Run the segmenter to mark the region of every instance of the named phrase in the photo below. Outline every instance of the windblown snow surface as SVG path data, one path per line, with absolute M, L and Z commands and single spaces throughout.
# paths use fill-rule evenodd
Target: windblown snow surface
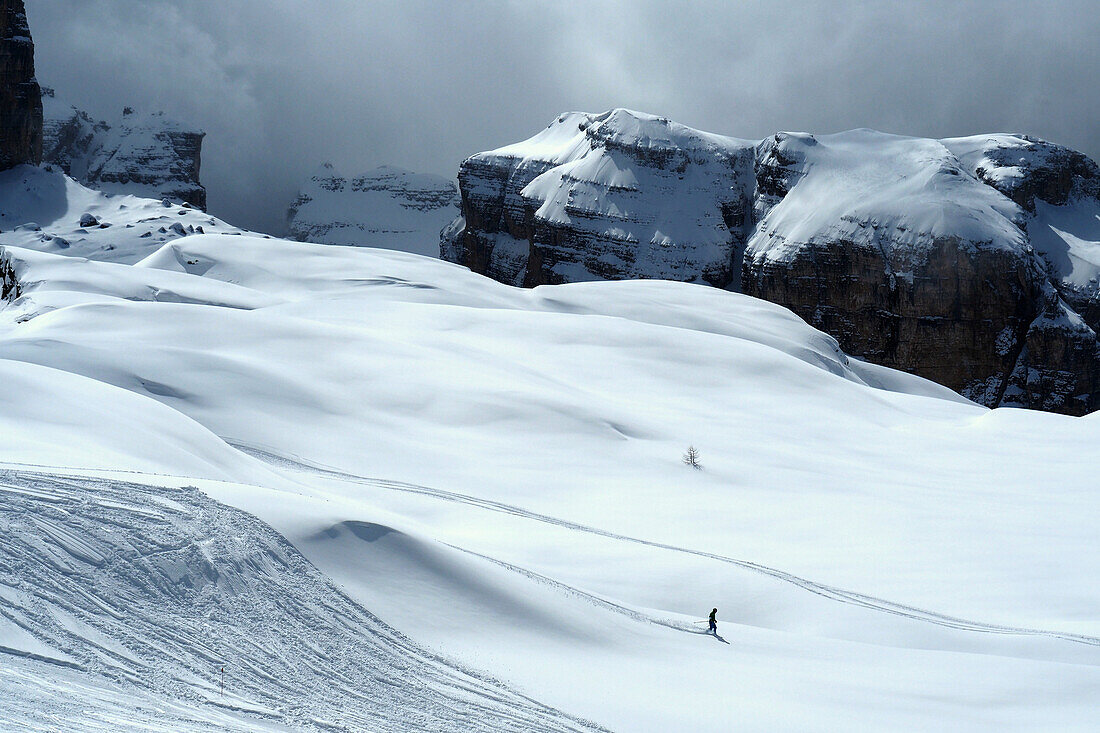
M 126 251 L 132 264 L 65 257 L 26 227 L 0 235 L 23 292 L 0 311 L 0 730 L 189 730 L 572 731 L 1096 730 L 1100 724 L 1100 496 L 1095 483 L 1100 420 L 1007 409 L 987 411 L 930 382 L 847 358 L 831 339 L 776 305 L 703 286 L 657 281 L 570 284 L 521 291 L 431 258 L 382 250 L 296 243 L 243 234 L 196 234 L 155 242 L 157 202 L 95 198 L 113 220 L 86 255 Z M 83 209 L 94 195 L 68 184 L 59 195 L 66 211 Z M 689 443 L 700 451 L 700 471 L 680 461 Z M 718 607 L 718 637 L 698 622 Z

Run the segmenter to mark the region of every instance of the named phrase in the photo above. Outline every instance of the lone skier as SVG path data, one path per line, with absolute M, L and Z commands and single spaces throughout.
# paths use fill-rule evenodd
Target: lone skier
M 717 636 L 717 628 L 716 617 L 717 609 L 713 608 L 709 616 L 709 631 Z

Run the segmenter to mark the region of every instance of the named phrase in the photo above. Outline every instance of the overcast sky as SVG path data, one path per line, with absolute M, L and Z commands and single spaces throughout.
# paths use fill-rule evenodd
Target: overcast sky
M 166 113 L 205 129 L 202 173 L 211 212 L 236 224 L 278 233 L 298 185 L 324 159 L 348 175 L 385 163 L 453 177 L 464 156 L 528 137 L 567 110 L 602 111 L 617 105 L 664 115 L 690 126 L 752 139 L 783 129 L 827 133 L 855 127 L 938 137 L 997 131 L 1028 132 L 1100 157 L 1100 17 L 1095 0 L 1042 3 L 951 0 L 900 2 L 592 2 L 501 2 L 336 0 L 25 0 L 36 48 L 38 80 L 101 119 L 116 119 L 124 106 Z

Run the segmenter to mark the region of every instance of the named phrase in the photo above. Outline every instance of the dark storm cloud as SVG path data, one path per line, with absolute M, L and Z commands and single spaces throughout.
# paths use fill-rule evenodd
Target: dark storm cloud
M 462 157 L 527 137 L 564 110 L 600 111 L 617 105 L 662 114 L 692 126 L 740 137 L 761 137 L 777 130 L 828 132 L 857 127 L 936 137 L 996 131 L 1029 132 L 1100 156 L 1100 41 L 1100 12 L 1089 2 L 743 2 L 376 2 L 369 0 L 25 0 L 37 46 L 38 74 L 58 95 L 104 118 L 114 118 L 124 105 L 165 111 L 206 129 L 203 170 L 212 212 L 243 226 L 279 231 L 285 209 L 301 179 L 326 158 L 350 175 L 382 162 L 453 176 Z

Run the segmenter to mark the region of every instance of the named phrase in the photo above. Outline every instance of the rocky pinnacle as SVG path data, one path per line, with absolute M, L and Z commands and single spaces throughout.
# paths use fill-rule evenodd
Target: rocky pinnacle
M 0 0 L 0 170 L 26 163 L 38 164 L 42 154 L 42 108 L 40 87 L 35 78 L 33 42 L 31 38 L 23 0 Z

